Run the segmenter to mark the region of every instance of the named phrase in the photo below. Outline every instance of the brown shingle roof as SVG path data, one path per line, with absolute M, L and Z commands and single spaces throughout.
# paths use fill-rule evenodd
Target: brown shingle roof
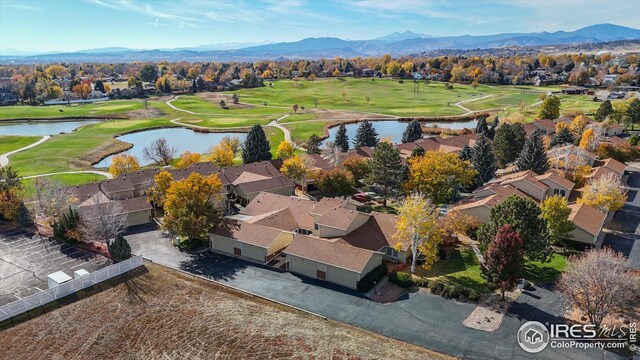
M 134 190 L 134 186 L 128 178 L 116 178 L 118 179 L 113 179 L 102 181 L 100 184 L 101 188 L 106 194 L 119 192 L 126 191 L 130 191 Z
M 78 207 L 78 212 L 87 219 L 91 219 L 95 218 L 95 214 L 97 213 L 98 207 L 103 207 L 114 206 L 111 204 L 116 204 L 122 207 L 123 214 L 127 214 L 147 210 L 151 210 L 152 208 L 146 197 L 136 197 L 138 198 L 133 198 L 121 200 L 117 200 L 106 202 L 90 205 L 82 206 Z
M 294 183 L 289 178 L 282 176 L 277 177 L 268 178 L 241 183 L 237 185 L 245 194 L 253 193 L 263 191 L 268 191 L 285 188 L 289 187 L 293 189 Z
M 298 234 L 296 234 L 288 247 L 284 250 L 285 254 L 293 255 L 345 269 L 360 273 L 362 272 L 371 259 L 375 252 L 327 240 Z
M 398 241 L 392 237 L 396 231 L 395 220 L 396 222 L 396 216 L 388 214 L 374 212 L 366 223 L 350 233 L 336 240 L 341 243 L 346 243 L 356 247 L 362 248 L 374 251 L 379 251 L 382 247 L 387 246 L 393 247 Z M 408 240 L 403 242 L 403 248 L 407 249 L 410 244 Z
M 569 205 L 571 212 L 569 216 L 569 220 L 573 221 L 576 227 L 580 228 L 592 235 L 597 236 L 601 231 L 606 215 L 597 209 L 585 204 L 571 204 Z
M 273 242 L 283 231 L 255 224 L 229 219 L 225 219 L 217 226 L 210 233 L 237 240 L 237 241 L 266 248 L 270 246 Z
M 553 182 L 565 188 L 565 189 L 572 190 L 575 185 L 575 183 L 569 180 L 558 174 L 554 171 L 550 170 L 545 173 L 546 174 L 538 175 L 536 178 L 539 180 L 548 180 Z

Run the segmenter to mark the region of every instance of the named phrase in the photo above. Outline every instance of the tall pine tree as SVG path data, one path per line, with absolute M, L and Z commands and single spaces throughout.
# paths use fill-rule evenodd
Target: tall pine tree
M 611 101 L 609 100 L 605 100 L 599 107 L 596 113 L 595 118 L 600 121 L 603 121 L 614 112 Z
M 272 155 L 270 149 L 270 145 L 262 128 L 260 125 L 254 125 L 250 130 L 243 145 L 242 157 L 243 163 L 247 164 L 271 159 Z
M 379 140 L 378 135 L 373 126 L 369 121 L 365 120 L 366 121 L 361 122 L 357 130 L 353 143 L 355 147 L 365 147 L 363 146 L 372 147 L 377 147 Z
M 550 143 L 550 148 L 552 148 L 559 145 L 570 144 L 574 143 L 575 139 L 573 135 L 570 130 L 566 127 L 562 127 L 556 134 L 553 138 Z
M 349 148 L 349 139 L 347 133 L 346 127 L 344 123 L 341 123 L 336 133 L 334 143 L 342 152 L 347 152 Z
M 489 127 L 487 122 L 486 117 L 482 116 L 477 120 L 477 124 L 475 130 L 473 131 L 477 134 L 488 134 L 489 132 Z
M 496 173 L 497 167 L 496 161 L 491 142 L 485 135 L 481 135 L 475 143 L 471 161 L 475 169 L 478 173 L 476 179 L 476 184 L 479 186 L 494 178 Z
M 393 196 L 400 192 L 402 183 L 405 175 L 399 151 L 387 142 L 382 142 L 373 151 L 370 163 L 370 171 L 365 182 L 369 185 L 378 187 L 382 190 L 383 204 L 386 207 L 388 197 Z
M 418 140 L 422 138 L 422 130 L 420 125 L 418 121 L 416 120 L 412 120 L 407 126 L 404 131 L 401 139 L 402 143 L 407 143 L 412 142 Z
M 516 160 L 523 147 L 526 137 L 526 133 L 523 127 L 519 123 L 513 124 L 504 123 L 497 128 L 494 136 L 493 143 L 496 159 L 501 167 L 503 167 Z
M 527 139 L 521 152 L 515 164 L 518 171 L 531 170 L 538 174 L 544 174 L 549 168 L 549 162 L 544 144 L 538 131 L 534 131 Z
M 469 145 L 465 144 L 462 149 L 459 155 L 460 160 L 469 161 L 472 159 L 473 154 L 473 150 Z

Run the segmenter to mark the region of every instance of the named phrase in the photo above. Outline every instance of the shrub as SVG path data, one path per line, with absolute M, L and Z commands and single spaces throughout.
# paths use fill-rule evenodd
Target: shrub
M 367 292 L 378 282 L 386 275 L 387 270 L 386 265 L 382 264 L 376 267 L 368 273 L 361 279 L 357 282 L 357 289 L 362 292 Z
M 446 285 L 445 283 L 439 280 L 435 280 L 430 283 L 430 287 L 429 288 L 432 293 L 437 295 L 441 295 Z
M 82 238 L 79 235 L 79 231 L 77 231 L 77 228 L 80 223 L 80 216 L 78 212 L 75 208 L 70 208 L 60 216 L 59 219 L 52 224 L 53 232 L 54 236 L 62 240 L 72 243 L 76 243 Z
M 395 284 L 404 288 L 408 288 L 416 285 L 413 281 L 411 274 L 410 274 L 403 272 L 396 272 L 398 271 L 391 273 L 389 276 L 389 281 Z
M 131 256 L 131 247 L 123 236 L 119 235 L 112 243 L 108 245 L 108 249 L 109 253 L 113 259 L 119 261 L 127 259 Z
M 480 293 L 472 289 L 469 292 L 469 293 L 468 297 L 467 297 L 469 301 L 478 301 L 480 297 Z
M 417 277 L 414 281 L 414 282 L 417 286 L 425 288 L 429 288 L 431 283 L 431 282 L 429 279 L 421 277 Z
M 178 246 L 181 250 L 186 251 L 191 251 L 199 247 L 205 243 L 202 239 L 191 239 L 189 240 L 180 242 Z

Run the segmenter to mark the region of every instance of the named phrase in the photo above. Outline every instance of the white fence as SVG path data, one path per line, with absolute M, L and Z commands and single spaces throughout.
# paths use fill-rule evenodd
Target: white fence
M 53 301 L 112 278 L 143 265 L 143 260 L 142 256 L 137 256 L 109 266 L 96 271 L 86 276 L 68 281 L 57 286 L 31 295 L 0 307 L 0 322 L 10 318 L 46 304 Z

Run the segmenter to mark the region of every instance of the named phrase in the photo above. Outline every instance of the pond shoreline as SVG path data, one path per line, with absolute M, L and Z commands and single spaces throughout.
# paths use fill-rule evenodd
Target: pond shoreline
M 91 116 L 71 116 L 53 117 L 31 118 L 14 118 L 0 119 L 0 124 L 4 122 L 13 123 L 20 123 L 43 122 L 64 122 L 76 120 L 78 121 L 91 120 L 126 120 L 131 118 L 125 116 L 111 115 L 93 115 Z

